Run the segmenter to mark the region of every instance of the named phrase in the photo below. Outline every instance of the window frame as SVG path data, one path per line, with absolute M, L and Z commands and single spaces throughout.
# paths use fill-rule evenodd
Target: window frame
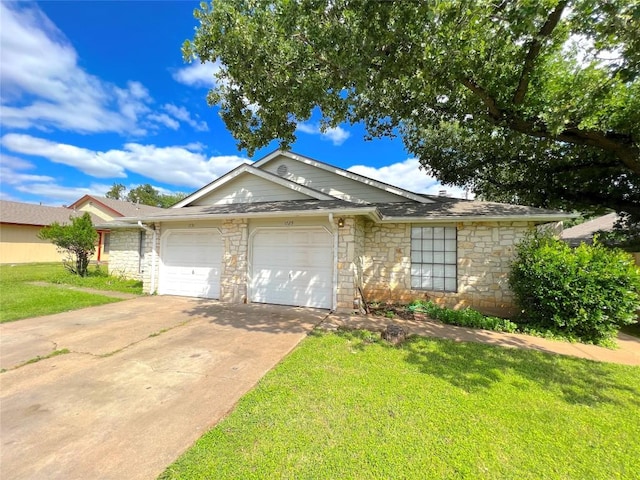
M 458 234 L 456 226 L 428 225 L 412 224 L 410 239 L 410 280 L 411 290 L 428 291 L 448 293 L 458 293 Z M 453 240 L 453 249 L 449 246 Z M 419 232 L 419 236 L 415 234 L 417 229 Z M 419 242 L 420 247 L 416 246 Z

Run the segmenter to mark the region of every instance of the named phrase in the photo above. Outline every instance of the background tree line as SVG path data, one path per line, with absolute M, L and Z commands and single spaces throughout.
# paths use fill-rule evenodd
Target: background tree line
M 129 202 L 136 203 L 158 207 L 166 208 L 170 207 L 187 196 L 187 193 L 178 192 L 167 194 L 161 193 L 151 185 L 147 183 L 139 186 L 128 191 L 123 184 L 115 183 L 106 194 L 106 198 L 129 201 Z

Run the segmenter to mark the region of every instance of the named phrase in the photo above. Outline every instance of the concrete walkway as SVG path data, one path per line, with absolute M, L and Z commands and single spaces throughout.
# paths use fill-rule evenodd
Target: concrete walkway
M 551 340 L 520 334 L 501 333 L 492 331 L 453 326 L 430 320 L 413 320 L 391 319 L 373 316 L 345 315 L 332 314 L 322 323 L 321 328 L 332 329 L 340 327 L 378 331 L 383 330 L 388 324 L 397 324 L 403 326 L 410 334 L 454 340 L 455 341 L 483 343 L 506 347 L 536 350 L 544 352 L 572 356 L 602 362 L 618 363 L 628 365 L 640 365 L 640 339 L 632 336 L 620 333 L 618 337 L 619 348 L 615 350 L 597 346 Z
M 262 305 L 228 305 L 209 300 L 162 296 L 147 296 L 112 304 L 8 323 L 0 324 L 0 360 L 6 371 L 0 375 L 0 479 L 39 479 L 154 479 L 196 440 L 235 407 L 235 403 L 327 316 L 327 311 Z M 24 362 L 65 348 L 72 352 L 21 366 Z

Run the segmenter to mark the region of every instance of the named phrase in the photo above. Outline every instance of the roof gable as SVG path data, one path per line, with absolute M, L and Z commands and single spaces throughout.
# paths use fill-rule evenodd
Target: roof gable
M 252 164 L 256 168 L 272 172 L 301 184 L 315 188 L 334 197 L 357 203 L 368 203 L 388 201 L 393 202 L 412 200 L 421 203 L 433 203 L 431 199 L 422 195 L 382 182 L 300 155 L 287 151 L 277 150 Z M 303 172 L 296 172 L 297 168 L 293 168 L 289 172 L 286 165 L 296 162 L 305 167 Z
M 211 204 L 239 203 L 261 201 L 263 197 L 255 195 L 248 187 L 248 179 L 257 180 L 258 183 L 283 192 L 282 199 L 288 200 L 308 198 L 319 200 L 334 200 L 334 197 L 308 187 L 280 177 L 269 172 L 257 169 L 247 164 L 242 164 L 179 202 L 171 208 L 179 208 L 198 205 Z M 237 194 L 235 199 L 230 198 L 233 185 Z M 284 195 L 284 192 L 296 193 L 298 195 Z M 278 198 L 278 193 L 276 192 L 272 200 Z M 243 177 L 245 181 L 245 187 L 243 187 Z M 215 195 L 216 190 L 221 195 Z
M 97 196 L 89 195 L 85 195 L 69 206 L 69 208 L 77 210 L 87 211 L 105 220 L 109 220 L 116 217 L 133 216 L 144 214 L 151 214 L 161 212 L 163 208 L 142 204 L 133 203 L 125 200 L 120 200 Z

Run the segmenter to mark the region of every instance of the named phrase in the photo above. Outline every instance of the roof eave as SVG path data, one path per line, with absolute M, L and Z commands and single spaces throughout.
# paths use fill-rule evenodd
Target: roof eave
M 383 216 L 380 223 L 426 223 L 459 222 L 503 222 L 507 221 L 516 222 L 532 222 L 543 223 L 560 221 L 574 218 L 578 215 L 572 214 L 541 214 L 537 215 L 456 215 L 434 216 L 413 216 L 409 217 L 403 216 Z
M 119 224 L 113 225 L 116 227 L 123 227 L 135 225 L 138 221 L 147 222 L 178 222 L 200 220 L 213 220 L 233 218 L 271 218 L 291 216 L 301 217 L 304 216 L 322 216 L 331 214 L 350 215 L 362 215 L 371 217 L 373 219 L 379 219 L 378 212 L 376 207 L 366 207 L 357 209 L 349 208 L 337 208 L 318 210 L 300 210 L 284 211 L 264 212 L 226 213 L 222 214 L 204 213 L 195 214 L 191 215 L 187 214 L 179 216 L 156 216 L 128 217 L 118 218 Z M 110 226 L 108 223 L 103 226 Z

